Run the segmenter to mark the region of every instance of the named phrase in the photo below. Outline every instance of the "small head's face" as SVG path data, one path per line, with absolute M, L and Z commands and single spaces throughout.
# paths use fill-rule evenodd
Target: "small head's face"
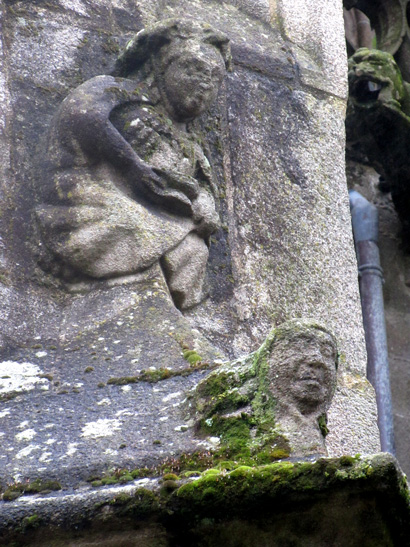
M 359 48 L 349 60 L 349 69 L 348 76 L 350 101 L 357 106 L 364 108 L 374 108 L 382 103 L 399 107 L 405 96 L 405 91 L 401 74 L 399 69 L 392 55 L 386 52 L 375 50 L 371 50 L 364 48 Z
M 301 337 L 290 340 L 280 341 L 273 347 L 270 360 L 272 385 L 275 396 L 283 397 L 286 401 L 297 406 L 302 414 L 308 414 L 318 410 L 325 411 L 330 404 L 333 394 L 336 381 L 336 347 L 331 337 L 325 333 L 321 332 L 317 336 Z
M 216 98 L 221 83 L 225 73 L 225 66 L 222 57 L 214 47 L 202 43 L 195 48 L 181 48 L 166 65 L 162 72 L 162 81 L 160 87 L 162 93 L 165 97 L 165 103 L 170 106 L 172 116 L 179 121 L 187 121 L 198 116 L 208 108 Z

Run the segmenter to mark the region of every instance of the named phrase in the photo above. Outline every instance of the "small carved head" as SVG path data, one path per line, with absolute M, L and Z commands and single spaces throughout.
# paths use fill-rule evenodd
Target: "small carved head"
M 165 106 L 172 117 L 179 121 L 187 121 L 198 116 L 210 106 L 215 99 L 226 70 L 230 68 L 231 62 L 228 38 L 222 33 L 214 29 L 209 25 L 187 20 L 168 19 L 145 29 L 137 34 L 117 61 L 115 75 L 128 76 L 140 68 L 146 61 L 150 60 L 154 71 L 156 83 Z
M 370 50 L 366 48 L 360 48 L 353 54 L 348 63 L 349 99 L 353 104 L 362 108 L 372 108 L 379 103 L 385 103 L 397 108 L 402 102 L 406 94 L 400 70 L 393 56 L 389 53 L 377 50 Z
M 275 335 L 270 350 L 268 379 L 272 395 L 281 403 L 295 407 L 301 414 L 308 415 L 312 414 L 319 415 L 327 411 L 333 398 L 336 382 L 338 357 L 336 341 L 332 334 L 326 329 L 311 321 L 292 320 L 275 329 Z

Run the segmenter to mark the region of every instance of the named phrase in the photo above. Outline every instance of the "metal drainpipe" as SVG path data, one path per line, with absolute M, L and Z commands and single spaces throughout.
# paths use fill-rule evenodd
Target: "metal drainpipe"
M 378 414 L 378 424 L 382 451 L 395 455 L 392 405 L 390 385 L 388 357 L 383 298 L 382 286 L 383 282 L 383 272 L 381 268 L 378 245 L 378 212 L 376 207 L 368 202 L 359 192 L 350 190 L 349 194 L 353 231 L 358 262 L 359 280 L 365 338 L 368 358 L 367 365 L 367 375 L 368 379 L 375 389 Z

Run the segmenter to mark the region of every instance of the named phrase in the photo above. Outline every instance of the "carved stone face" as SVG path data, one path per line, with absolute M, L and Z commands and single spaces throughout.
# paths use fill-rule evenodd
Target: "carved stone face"
M 175 48 L 174 53 L 163 66 L 159 84 L 159 88 L 167 108 L 175 119 L 179 121 L 187 121 L 198 116 L 208 108 L 216 98 L 222 80 L 225 72 L 225 67 L 222 57 L 214 47 L 204 44 L 195 44 L 196 47 Z
M 349 59 L 349 70 L 348 74 L 350 101 L 362 108 L 374 108 L 377 103 L 383 103 L 395 107 L 399 107 L 404 98 L 405 92 L 400 71 L 392 55 L 388 53 L 376 50 L 370 50 L 365 48 L 361 48 L 355 52 L 353 56 Z
M 269 361 L 270 369 L 271 390 L 275 398 L 297 407 L 302 414 L 309 414 L 313 412 L 324 412 L 330 404 L 333 394 L 336 381 L 336 349 L 333 341 L 330 336 L 323 332 L 319 334 L 310 336 L 302 336 L 288 340 L 278 341 L 273 347 Z

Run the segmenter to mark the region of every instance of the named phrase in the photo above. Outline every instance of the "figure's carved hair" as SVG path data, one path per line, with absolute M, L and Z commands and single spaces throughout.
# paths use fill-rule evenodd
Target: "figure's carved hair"
M 208 24 L 185 19 L 184 20 L 171 18 L 161 21 L 138 32 L 132 40 L 127 45 L 125 49 L 119 57 L 116 63 L 113 75 L 124 77 L 138 69 L 149 59 L 157 54 L 163 47 L 174 43 L 179 45 L 186 41 L 193 40 L 208 44 L 213 46 L 220 51 L 222 57 L 225 63 L 226 69 L 230 71 L 232 62 L 228 37 L 223 33 L 214 28 Z

